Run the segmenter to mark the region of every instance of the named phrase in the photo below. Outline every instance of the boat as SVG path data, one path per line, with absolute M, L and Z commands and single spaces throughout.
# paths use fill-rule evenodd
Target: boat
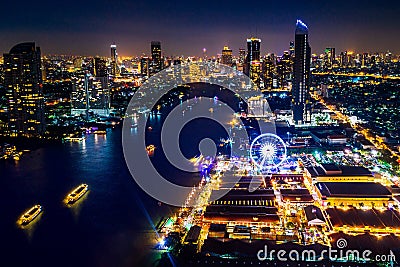
M 152 145 L 148 145 L 146 148 L 146 149 L 148 156 L 153 157 L 154 155 L 154 151 L 156 147 L 155 146 L 151 144 Z
M 14 152 L 12 155 L 13 159 L 17 161 L 20 160 L 20 156 L 22 155 L 22 152 Z
M 19 221 L 21 225 L 27 225 L 35 219 L 42 211 L 42 206 L 38 205 L 35 205 L 27 211 L 20 217 Z
M 104 130 L 97 130 L 93 132 L 94 134 L 99 135 L 106 135 L 107 132 Z
M 68 136 L 70 137 L 66 137 L 62 139 L 64 143 L 65 142 L 82 142 L 86 139 L 85 138 L 84 136 L 80 137 Z
M 68 204 L 72 204 L 74 203 L 82 197 L 88 190 L 88 185 L 86 184 L 82 184 L 77 187 L 65 197 L 67 198 L 65 199 Z

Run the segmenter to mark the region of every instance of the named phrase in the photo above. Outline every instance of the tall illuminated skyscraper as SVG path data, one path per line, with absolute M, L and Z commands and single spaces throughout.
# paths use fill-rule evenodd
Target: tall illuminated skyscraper
M 273 89 L 273 82 L 276 75 L 276 63 L 274 59 L 271 55 L 272 54 L 268 54 L 263 60 L 263 71 L 264 85 L 264 89 L 268 91 Z
M 254 38 L 251 38 L 247 39 L 247 49 L 246 62 L 245 66 L 244 73 L 249 76 L 252 81 L 258 86 L 260 85 L 261 79 L 261 68 L 260 53 L 260 49 L 261 39 L 252 37 Z
M 225 65 L 231 66 L 232 64 L 232 51 L 228 46 L 224 46 L 223 51 L 222 49 L 221 63 Z
M 110 47 L 111 51 L 111 75 L 116 76 L 118 73 L 119 75 L 118 59 L 117 46 L 114 44 L 113 43 Z
M 8 53 L 4 54 L 4 84 L 8 103 L 9 131 L 11 136 L 26 136 L 30 137 L 42 135 L 45 131 L 44 100 L 42 90 L 41 52 L 39 47 L 36 47 L 34 42 L 16 44 Z
M 247 39 L 247 54 L 248 62 L 255 61 L 260 61 L 260 49 L 261 39 L 256 38 L 252 37 L 254 38 Z
M 308 27 L 301 20 L 297 20 L 295 34 L 295 48 L 294 71 L 294 76 L 292 90 L 292 107 L 293 119 L 296 124 L 302 124 L 311 122 L 311 114 L 309 88 L 310 90 L 310 72 L 311 50 L 309 43 L 308 36 Z
M 151 74 L 154 74 L 162 70 L 163 65 L 161 47 L 161 42 L 157 41 L 152 41 L 151 44 L 151 65 L 150 70 Z

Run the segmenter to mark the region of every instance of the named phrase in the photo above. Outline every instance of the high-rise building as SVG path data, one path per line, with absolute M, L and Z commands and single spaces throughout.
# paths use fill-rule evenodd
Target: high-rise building
M 252 81 L 258 86 L 260 86 L 261 78 L 261 70 L 260 49 L 261 39 L 255 38 L 251 38 L 247 39 L 247 51 L 245 68 L 244 69 L 244 73 L 249 76 Z
M 94 60 L 94 75 L 97 77 L 107 77 L 108 75 L 106 60 L 99 57 L 95 57 Z
M 293 57 L 295 52 L 295 48 L 294 41 L 290 41 L 289 48 L 289 52 L 291 57 Z
M 362 56 L 361 63 L 361 67 L 365 67 L 369 65 L 369 54 L 367 53 L 363 53 Z
M 110 46 L 111 50 L 111 65 L 110 63 L 111 71 L 111 75 L 115 76 L 119 74 L 118 58 L 117 47 L 115 44 L 113 44 Z
M 324 59 L 324 66 L 330 68 L 332 68 L 333 64 L 334 64 L 336 55 L 335 52 L 335 48 L 331 47 L 327 47 L 325 50 Z
M 102 108 L 99 104 L 99 109 L 103 109 L 106 111 L 98 112 L 108 116 L 108 112 L 110 103 L 110 97 L 108 69 L 106 64 L 106 60 L 98 57 L 97 56 L 94 60 L 94 75 L 95 79 L 94 83 L 96 86 L 96 82 L 100 82 L 100 87 L 98 86 L 96 91 L 100 91 L 101 97 L 102 98 L 100 102 L 104 103 Z
M 244 72 L 245 70 L 246 53 L 245 49 L 241 48 L 239 50 L 238 56 L 238 60 L 237 69 L 240 71 Z
M 302 124 L 311 122 L 311 114 L 309 88 L 310 90 L 310 72 L 311 50 L 309 43 L 308 36 L 308 27 L 301 20 L 297 20 L 295 34 L 295 50 L 294 69 L 294 73 L 292 89 L 292 105 L 293 121 L 297 124 Z
M 260 61 L 251 61 L 250 64 L 250 78 L 255 85 L 259 87 L 261 87 L 260 86 L 262 79 L 261 73 L 262 67 L 262 62 Z
M 277 69 L 278 79 L 277 84 L 278 82 L 278 87 L 283 88 L 288 86 L 291 81 L 292 77 L 292 68 L 290 52 L 288 51 L 284 51 L 284 53 L 279 59 L 277 63 Z
M 150 61 L 148 57 L 146 56 L 145 56 L 140 59 L 140 73 L 145 76 L 149 76 L 149 67 Z
M 240 64 L 244 64 L 245 62 L 246 57 L 246 53 L 245 49 L 241 48 L 239 50 L 239 62 Z
M 110 107 L 110 95 L 109 88 L 107 82 L 108 77 L 96 77 L 92 76 L 88 71 L 83 77 L 79 77 L 73 80 L 72 87 L 72 94 L 71 101 L 72 109 L 71 111 L 72 115 L 85 115 L 88 120 L 89 113 L 96 114 L 102 116 L 108 116 Z
M 264 85 L 264 89 L 268 91 L 272 90 L 274 86 L 273 87 L 273 82 L 276 75 L 276 65 L 274 59 L 271 55 L 272 54 L 268 54 L 263 60 L 263 71 Z
M 224 46 L 223 51 L 222 49 L 221 63 L 225 65 L 231 66 L 232 64 L 232 51 L 228 46 Z
M 346 51 L 347 55 L 348 68 L 349 67 L 355 67 L 355 55 L 353 51 Z
M 42 135 L 45 131 L 44 100 L 42 90 L 41 53 L 39 47 L 36 47 L 34 42 L 16 44 L 8 53 L 4 54 L 4 83 L 8 105 L 9 127 L 10 136 L 26 136 L 30 137 Z
M 256 38 L 252 37 L 254 38 L 247 39 L 247 54 L 248 62 L 255 61 L 260 61 L 260 49 L 261 39 Z
M 162 53 L 161 46 L 161 42 L 157 41 L 152 41 L 151 44 L 151 60 L 150 73 L 153 74 L 154 74 L 162 70 L 163 66 Z
M 341 52 L 340 55 L 340 67 L 347 67 L 348 63 L 347 60 L 347 52 Z
M 353 51 L 345 51 L 340 53 L 340 67 L 345 68 L 350 67 L 354 67 L 355 65 L 355 55 Z

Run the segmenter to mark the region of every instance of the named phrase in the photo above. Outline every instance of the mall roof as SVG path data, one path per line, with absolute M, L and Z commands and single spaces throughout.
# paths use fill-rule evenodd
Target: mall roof
M 352 227 L 369 227 L 377 229 L 386 229 L 387 227 L 399 229 L 400 227 L 400 215 L 398 211 L 392 210 L 386 210 L 366 209 L 368 210 L 352 208 L 348 209 L 332 208 L 328 208 L 327 212 L 334 227 L 339 227 L 345 225 Z
M 205 220 L 215 221 L 222 222 L 237 222 L 241 223 L 260 222 L 279 222 L 279 216 L 275 214 L 263 214 L 251 215 L 247 214 L 239 215 L 233 214 L 229 215 L 207 214 L 205 214 Z
M 222 197 L 226 200 L 229 200 L 230 198 L 235 199 L 239 199 L 243 198 L 244 199 L 248 199 L 252 197 L 254 198 L 263 197 L 268 198 L 268 199 L 272 197 L 275 198 L 274 192 L 273 189 L 258 189 L 252 192 L 251 192 L 247 189 L 232 189 Z M 211 195 L 210 199 L 216 199 L 214 196 L 219 194 L 218 190 L 214 190 Z
M 321 164 L 320 166 L 312 167 L 306 167 L 306 170 L 310 173 L 312 177 L 323 176 L 373 176 L 371 172 L 366 168 L 361 166 L 349 166 L 345 165 L 327 164 Z
M 362 198 L 387 197 L 391 197 L 390 191 L 384 186 L 378 183 L 370 182 L 324 182 L 322 183 L 316 183 L 317 188 L 323 196 L 328 197 L 345 197 Z
M 272 222 L 279 221 L 279 217 L 277 214 L 277 207 L 253 206 L 232 206 L 228 205 L 220 206 L 211 205 L 206 208 L 206 212 L 204 214 L 204 218 L 209 220 L 222 221 L 229 221 L 252 222 Z
M 209 232 L 225 232 L 227 227 L 227 225 L 225 224 L 215 224 L 211 223 L 209 228 Z
M 280 189 L 280 192 L 284 201 L 299 202 L 308 202 L 313 201 L 313 198 L 309 192 L 308 189 L 304 188 L 299 188 L 301 189 Z
M 192 226 L 188 232 L 185 238 L 185 242 L 196 242 L 198 239 L 200 235 L 201 231 L 201 227 L 196 225 L 194 226 Z
M 220 205 L 219 206 L 213 205 L 209 205 L 206 209 L 206 213 L 217 213 L 222 215 L 239 214 L 249 214 L 253 215 L 262 214 L 275 214 L 277 213 L 277 209 L 276 207 L 256 206 L 242 206 Z

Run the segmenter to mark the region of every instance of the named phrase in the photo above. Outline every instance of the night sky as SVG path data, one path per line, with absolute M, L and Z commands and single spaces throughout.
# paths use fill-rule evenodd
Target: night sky
M 312 53 L 321 53 L 325 47 L 331 46 L 336 47 L 336 51 L 351 50 L 372 52 L 389 50 L 400 55 L 400 1 L 394 1 L 313 1 L 267 1 L 205 0 L 201 1 L 131 0 L 114 1 L 109 0 L 49 1 L 16 0 L 4 2 L 0 22 L 0 53 L 7 52 L 14 44 L 24 41 L 36 41 L 44 54 L 101 55 L 109 55 L 109 47 L 114 41 L 117 45 L 119 54 L 125 56 L 149 54 L 151 40 L 161 40 L 164 55 L 201 55 L 203 47 L 207 48 L 207 55 L 217 55 L 224 45 L 229 45 L 236 55 L 240 47 L 245 48 L 246 37 L 256 36 L 262 39 L 261 49 L 263 54 L 271 52 L 281 54 L 283 50 L 288 50 L 289 41 L 294 39 L 294 30 L 296 19 L 301 18 L 309 27 Z

